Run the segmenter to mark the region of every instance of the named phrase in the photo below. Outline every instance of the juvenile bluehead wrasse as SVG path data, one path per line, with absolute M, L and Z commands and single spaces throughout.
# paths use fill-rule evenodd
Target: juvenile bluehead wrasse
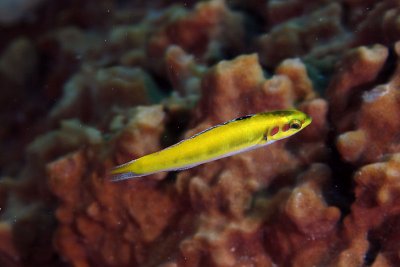
M 165 171 L 173 171 L 187 169 L 205 163 L 268 145 L 278 140 L 291 136 L 300 131 L 310 124 L 312 120 L 307 114 L 297 110 L 281 110 L 244 116 L 210 128 L 203 131 L 189 138 L 155 153 L 149 154 L 116 167 L 111 172 L 113 181 L 123 180 L 147 175 Z

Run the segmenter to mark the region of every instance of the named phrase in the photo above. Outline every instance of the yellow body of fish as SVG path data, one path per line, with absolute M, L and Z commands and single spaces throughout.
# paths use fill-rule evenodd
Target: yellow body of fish
M 276 141 L 290 136 L 300 131 L 311 123 L 312 119 L 303 112 L 296 110 L 281 110 L 277 111 L 268 112 L 245 116 L 208 129 L 163 150 L 150 154 L 116 167 L 112 170 L 113 180 L 121 180 L 143 176 L 164 171 L 170 171 L 186 169 L 208 162 L 250 150 L 270 144 Z

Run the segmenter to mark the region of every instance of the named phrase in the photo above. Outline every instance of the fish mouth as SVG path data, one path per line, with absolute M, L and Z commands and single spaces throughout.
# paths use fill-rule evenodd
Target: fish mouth
M 313 119 L 309 116 L 307 114 L 303 124 L 303 128 L 307 127 L 310 123 L 311 125 L 312 120 Z

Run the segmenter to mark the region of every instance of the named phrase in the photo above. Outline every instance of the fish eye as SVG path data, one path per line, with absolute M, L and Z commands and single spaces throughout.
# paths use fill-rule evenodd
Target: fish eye
M 289 125 L 290 129 L 293 129 L 297 130 L 301 128 L 302 124 L 300 120 L 295 119 L 291 121 L 290 121 Z

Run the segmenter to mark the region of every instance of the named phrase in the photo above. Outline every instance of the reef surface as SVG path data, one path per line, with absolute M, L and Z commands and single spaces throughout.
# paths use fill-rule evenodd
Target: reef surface
M 400 266 L 400 90 L 400 19 L 400 4 L 396 1 L 315 0 L 265 1 L 220 0 L 202 1 L 61 1 L 19 0 L 0 3 L 2 38 L 0 45 L 0 150 L 0 266 L 11 267 L 38 266 L 111 267 L 137 266 L 152 267 L 321 266 Z M 297 135 L 266 147 L 177 172 L 155 174 L 141 179 L 113 182 L 109 181 L 109 170 L 114 166 L 163 148 L 212 126 L 247 114 L 296 107 L 313 117 L 313 123 Z

